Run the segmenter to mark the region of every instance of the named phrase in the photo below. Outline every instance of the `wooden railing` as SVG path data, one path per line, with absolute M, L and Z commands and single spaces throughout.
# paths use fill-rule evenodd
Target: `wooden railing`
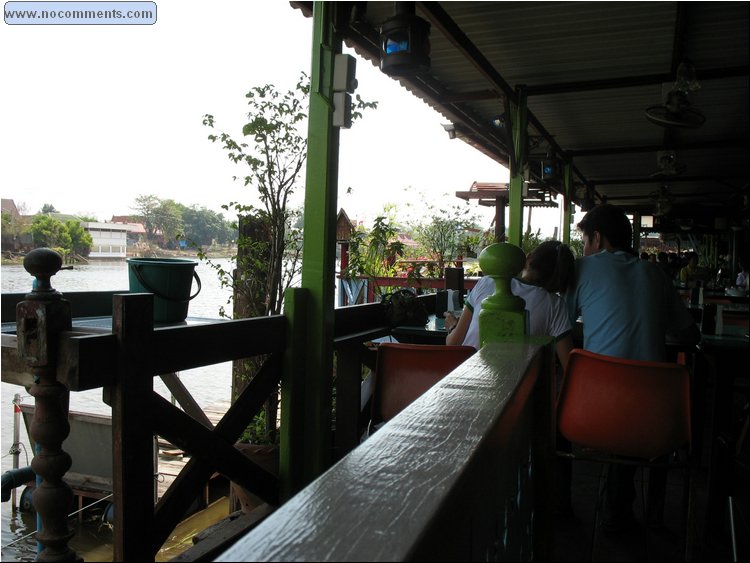
M 551 469 L 554 431 L 553 412 L 552 346 L 548 340 L 542 344 L 523 343 L 490 343 L 323 474 L 216 559 L 220 561 L 267 561 L 290 560 L 310 561 L 507 560 L 548 560 L 551 552 L 550 500 L 552 492 Z
M 103 387 L 105 400 L 113 407 L 114 561 L 151 560 L 215 470 L 264 500 L 269 508 L 230 537 L 214 540 L 212 547 L 179 556 L 187 561 L 220 552 L 273 511 L 280 501 L 280 482 L 237 451 L 233 445 L 269 395 L 277 390 L 289 341 L 285 315 L 193 325 L 154 328 L 151 294 L 65 293 L 70 310 L 60 306 L 53 315 L 112 316 L 112 329 L 96 334 L 73 331 L 67 321 L 46 317 L 53 309 L 23 295 L 3 295 L 3 321 L 19 302 L 19 334 L 3 334 L 2 381 L 37 388 L 35 414 L 50 431 L 33 436 L 46 451 L 46 459 L 65 459 L 61 445 L 67 433 L 66 393 Z M 320 506 L 336 507 L 342 538 L 355 537 L 356 556 L 374 560 L 388 557 L 376 541 L 383 528 L 396 535 L 404 558 L 458 553 L 471 559 L 491 556 L 514 558 L 544 553 L 545 512 L 538 501 L 548 482 L 541 458 L 549 447 L 550 361 L 541 347 L 528 344 L 485 350 L 441 384 L 433 403 L 419 402 L 387 430 L 357 447 L 364 421 L 359 404 L 363 366 L 374 367 L 374 356 L 362 343 L 389 334 L 382 305 L 375 303 L 334 310 L 335 373 L 330 385 L 336 396 L 330 460 L 337 472 L 354 464 L 363 471 L 350 473 L 352 491 L 364 496 L 342 500 L 351 487 L 334 488 L 331 472 L 277 510 L 300 527 L 299 498 L 312 498 Z M 266 358 L 264 366 L 215 428 L 177 408 L 153 391 L 154 376 L 260 355 Z M 54 493 L 37 506 L 45 528 L 39 560 L 66 560 L 76 557 L 68 548 L 67 502 L 64 463 L 45 468 L 42 475 Z M 155 506 L 149 492 L 153 487 L 153 435 L 160 435 L 186 451 L 192 459 Z M 54 353 L 41 363 L 38 351 L 49 344 Z M 430 309 L 435 307 L 435 294 L 420 297 Z M 277 530 L 261 543 L 273 545 L 281 532 Z M 396 525 L 387 523 L 391 511 L 401 514 Z M 351 514 L 339 513 L 339 505 L 350 503 Z M 305 557 L 318 560 L 320 552 L 312 549 Z M 363 524 L 346 530 L 346 519 Z M 19 340 L 27 353 L 18 357 Z M 24 315 L 44 322 L 23 322 Z M 406 511 L 393 509 L 408 500 Z M 245 549 L 249 540 L 243 540 L 237 549 Z M 380 515 L 370 525 L 370 513 Z M 393 531 L 408 523 L 403 533 Z M 443 546 L 449 536 L 452 549 Z
M 66 292 L 62 299 L 55 297 L 52 301 L 65 306 L 54 314 L 64 319 L 48 319 L 49 306 L 42 307 L 43 313 L 33 310 L 31 315 L 43 320 L 39 327 L 58 326 L 57 332 L 22 329 L 17 334 L 3 333 L 2 381 L 33 388 L 38 377 L 27 358 L 18 357 L 19 338 L 29 347 L 54 344 L 45 372 L 50 387 L 56 391 L 54 401 L 37 401 L 36 416 L 53 419 L 54 435 L 40 435 L 33 437 L 53 456 L 65 459 L 61 444 L 67 436 L 67 412 L 55 406 L 67 404 L 66 393 L 102 388 L 106 402 L 112 407 L 113 448 L 114 560 L 151 560 L 215 471 L 221 473 L 274 507 L 279 504 L 279 485 L 276 479 L 232 447 L 269 395 L 276 391 L 282 375 L 282 358 L 287 345 L 286 330 L 287 320 L 283 315 L 241 320 L 220 320 L 205 324 L 153 328 L 152 295 L 111 292 Z M 363 364 L 370 364 L 369 350 L 361 343 L 390 333 L 380 303 L 337 309 L 335 315 L 336 378 L 332 383 L 338 396 L 331 462 L 356 446 L 361 425 L 360 392 Z M 190 416 L 152 391 L 154 376 L 261 355 L 266 356 L 265 365 L 214 429 L 206 426 L 205 417 Z M 159 435 L 184 450 L 192 459 L 155 506 L 151 495 L 143 493 L 153 488 L 153 435 Z M 73 556 L 67 549 L 68 530 L 66 516 L 69 505 L 63 470 L 47 475 L 61 496 L 41 510 L 57 523 L 46 525 L 45 550 L 39 559 Z M 32 309 L 40 303 L 27 300 L 28 294 L 3 294 L 2 299 L 3 322 L 16 321 L 16 305 Z M 71 330 L 71 317 L 111 316 L 113 328 L 96 331 Z M 419 298 L 434 308 L 434 295 Z
M 64 429 L 52 435 L 43 433 L 32 436 L 51 455 L 64 460 L 61 444 L 67 435 L 67 411 L 53 410 L 38 398 L 53 389 L 56 401 L 69 392 L 103 388 L 105 400 L 112 408 L 113 454 L 113 502 L 115 510 L 113 538 L 114 561 L 153 560 L 159 549 L 213 474 L 219 472 L 271 505 L 279 504 L 277 478 L 232 447 L 249 423 L 260 410 L 265 399 L 278 388 L 285 341 L 285 318 L 281 316 L 219 322 L 202 325 L 153 328 L 153 296 L 144 294 L 116 294 L 111 297 L 112 331 L 99 334 L 83 334 L 67 330 L 55 337 L 58 349 L 48 382 L 35 382 L 27 361 L 17 355 L 18 339 L 25 340 L 27 349 L 39 335 L 20 330 L 18 336 L 3 335 L 3 381 L 38 389 L 34 421 Z M 153 392 L 153 378 L 158 375 L 259 355 L 267 356 L 264 365 L 215 428 L 209 428 Z M 69 496 L 62 481 L 65 471 L 64 463 L 61 472 L 41 475 L 51 484 L 46 488 L 61 492 L 60 498 L 47 499 L 39 507 L 36 493 L 33 501 L 43 521 L 44 534 L 38 539 L 45 547 L 39 560 L 66 554 L 67 532 L 66 516 L 69 503 L 62 502 Z M 155 506 L 149 491 L 153 490 L 153 435 L 161 436 L 178 446 L 191 456 L 191 460 Z M 4 295 L 5 304 L 14 298 Z M 44 481 L 38 490 L 44 490 Z

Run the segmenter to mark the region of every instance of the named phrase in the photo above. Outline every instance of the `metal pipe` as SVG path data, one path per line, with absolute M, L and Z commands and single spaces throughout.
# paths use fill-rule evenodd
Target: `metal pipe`
M 13 431 L 13 461 L 12 466 L 13 470 L 17 470 L 19 466 L 19 462 L 20 450 L 19 446 L 20 440 L 20 402 L 21 398 L 20 394 L 16 393 L 13 399 L 14 416 Z M 17 505 L 17 500 L 15 487 L 13 487 L 11 491 L 11 500 L 12 512 L 15 513 Z M 3 500 L 5 497 L 3 494 Z
M 1 482 L 2 492 L 2 503 L 13 497 L 13 511 L 15 512 L 16 508 L 15 501 L 15 490 L 17 487 L 35 479 L 35 474 L 30 465 L 23 468 L 14 468 L 3 473 Z

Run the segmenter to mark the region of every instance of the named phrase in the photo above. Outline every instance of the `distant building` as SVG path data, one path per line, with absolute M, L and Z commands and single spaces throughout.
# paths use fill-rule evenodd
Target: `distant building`
M 14 252 L 23 252 L 33 248 L 33 240 L 30 233 L 22 233 L 22 226 L 24 219 L 19 212 L 14 200 L 3 198 L 1 203 L 2 207 L 2 214 L 8 218 L 3 221 L 2 235 L 0 245 L 2 251 Z
M 127 236 L 130 229 L 129 225 L 111 223 L 89 222 L 82 222 L 81 225 L 91 236 L 93 241 L 89 258 L 94 259 L 113 259 L 126 258 L 127 240 Z
M 119 216 L 113 215 L 110 222 L 113 223 L 126 225 L 129 227 L 127 244 L 130 246 L 137 246 L 139 243 L 147 242 L 147 232 L 144 224 L 141 222 L 134 221 L 135 217 L 129 216 Z M 155 234 L 162 234 L 158 229 Z
M 17 207 L 13 199 L 8 199 L 2 198 L 1 203 L 2 213 L 8 213 L 13 220 L 18 219 L 20 216 Z

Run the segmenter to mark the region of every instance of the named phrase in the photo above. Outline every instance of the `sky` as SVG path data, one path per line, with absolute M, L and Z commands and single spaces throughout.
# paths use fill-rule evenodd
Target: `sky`
M 59 212 L 91 216 L 107 222 L 114 215 L 132 214 L 137 196 L 151 195 L 228 214 L 221 206 L 233 201 L 252 203 L 252 192 L 231 178 L 243 170 L 229 161 L 219 146 L 207 141 L 208 129 L 202 125 L 203 114 L 213 114 L 217 128 L 239 136 L 248 112 L 244 95 L 254 86 L 273 84 L 282 91 L 292 89 L 301 70 L 309 74 L 312 21 L 283 1 L 214 0 L 210 3 L 181 0 L 157 0 L 157 18 L 155 25 L 1 25 L 0 50 L 5 54 L 0 102 L 5 110 L 0 143 L 0 190 L 3 198 L 12 199 L 28 213 L 38 212 L 44 204 L 52 204 Z M 458 139 L 450 140 L 441 125 L 448 121 L 365 60 L 357 57 L 357 94 L 380 105 L 340 134 L 339 204 L 352 220 L 367 224 L 389 204 L 395 204 L 399 215 L 409 219 L 424 216 L 423 199 L 432 205 L 450 207 L 460 202 L 454 192 L 468 189 L 472 182 L 506 182 L 508 170 Z M 489 228 L 494 210 L 471 203 L 484 228 Z M 549 235 L 558 221 L 554 210 L 548 220 L 533 225 Z M 294 200 L 301 205 L 303 194 L 301 187 Z

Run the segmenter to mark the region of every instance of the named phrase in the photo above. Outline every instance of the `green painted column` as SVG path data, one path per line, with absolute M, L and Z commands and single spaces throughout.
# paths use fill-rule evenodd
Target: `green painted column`
M 302 387 L 304 407 L 303 412 L 297 411 L 292 416 L 303 416 L 304 451 L 301 460 L 304 464 L 303 479 L 309 483 L 328 467 L 330 460 L 331 381 L 333 368 L 333 327 L 336 241 L 335 236 L 337 193 L 338 145 L 339 139 L 338 130 L 332 126 L 333 102 L 333 74 L 335 54 L 341 51 L 341 41 L 335 36 L 333 23 L 335 2 L 314 2 L 313 7 L 313 29 L 312 58 L 304 218 L 304 235 L 301 286 L 307 293 L 303 303 L 304 313 L 296 311 L 293 321 L 305 323 L 305 341 L 299 352 L 304 354 L 304 381 Z
M 515 165 L 511 171 L 509 186 L 509 218 L 507 231 L 507 238 L 510 243 L 519 246 L 521 245 L 523 226 L 523 204 L 524 170 L 527 163 L 527 106 L 524 88 L 517 88 L 517 94 L 518 103 L 513 105 L 513 117 L 511 121 L 515 158 Z
M 561 239 L 564 244 L 570 244 L 571 224 L 572 215 L 571 210 L 573 198 L 572 165 L 569 163 L 565 163 L 563 171 L 563 214 Z

